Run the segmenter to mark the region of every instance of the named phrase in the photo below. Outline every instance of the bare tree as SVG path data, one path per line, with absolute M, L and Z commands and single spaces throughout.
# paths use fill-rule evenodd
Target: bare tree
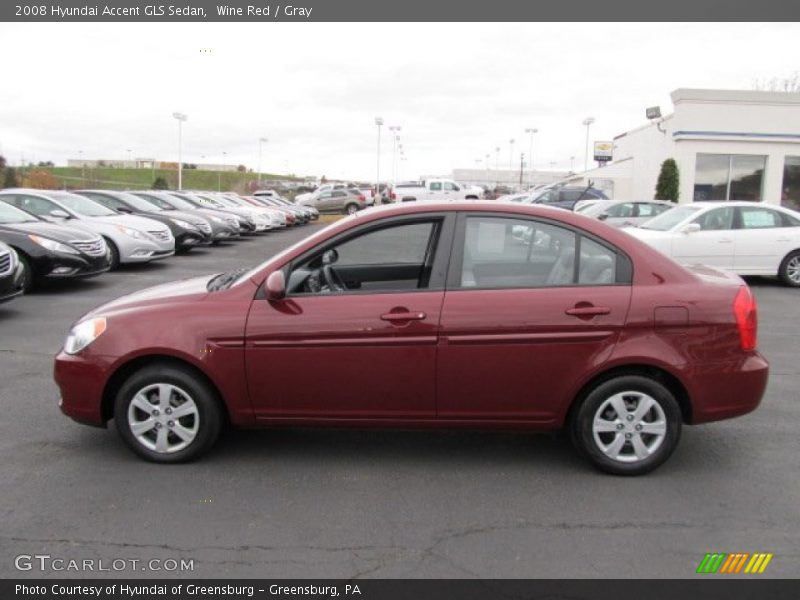
M 800 93 L 800 72 L 796 72 L 789 76 L 782 78 L 775 77 L 768 79 L 760 79 L 754 80 L 752 86 L 754 90 L 763 91 L 783 92 L 788 93 Z

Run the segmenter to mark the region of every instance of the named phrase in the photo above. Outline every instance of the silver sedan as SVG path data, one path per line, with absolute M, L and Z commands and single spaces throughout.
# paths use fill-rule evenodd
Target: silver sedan
M 1 200 L 51 222 L 62 223 L 68 222 L 70 226 L 81 228 L 102 236 L 108 244 L 112 269 L 123 263 L 141 263 L 169 257 L 175 254 L 175 240 L 169 228 L 162 223 L 144 217 L 120 214 L 88 198 L 67 192 L 26 189 L 13 189 L 0 192 Z

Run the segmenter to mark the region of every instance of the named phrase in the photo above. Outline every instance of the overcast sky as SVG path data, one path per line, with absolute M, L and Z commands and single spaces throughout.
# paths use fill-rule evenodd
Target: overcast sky
M 242 24 L 0 24 L 0 56 L 4 57 L 0 104 L 0 151 L 12 162 L 50 160 L 60 165 L 82 153 L 84 158 L 125 159 L 130 148 L 133 156 L 177 161 L 177 125 L 171 114 L 177 110 L 190 115 L 184 126 L 184 162 L 226 161 L 257 169 L 259 137 L 265 136 L 263 171 L 370 180 L 376 176 L 377 115 L 388 125 L 398 125 L 407 160 L 401 164 L 400 178 L 449 173 L 453 168 L 469 168 L 489 153 L 492 168 L 498 146 L 500 167 L 509 165 L 509 139 L 515 139 L 514 162 L 530 149 L 525 127 L 539 128 L 534 144 L 535 168 L 568 168 L 574 155 L 576 168 L 583 165 L 585 134 L 582 119 L 593 115 L 592 140 L 604 140 L 644 123 L 644 107 L 660 105 L 665 114 L 671 111 L 669 91 L 681 87 L 749 89 L 757 79 L 788 76 L 798 70 L 799 24 L 350 24 L 318 23 Z M 392 141 L 383 127 L 382 170 L 386 176 L 391 169 Z

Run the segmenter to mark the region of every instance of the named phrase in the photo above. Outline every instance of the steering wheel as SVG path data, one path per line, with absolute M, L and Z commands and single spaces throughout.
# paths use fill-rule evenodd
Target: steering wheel
M 326 264 L 321 268 L 322 275 L 328 288 L 332 291 L 336 292 L 345 291 L 347 288 L 344 282 L 338 273 L 335 272 L 330 264 Z

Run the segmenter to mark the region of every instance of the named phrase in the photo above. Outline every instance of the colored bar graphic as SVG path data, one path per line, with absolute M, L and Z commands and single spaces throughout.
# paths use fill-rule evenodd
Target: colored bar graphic
M 750 574 L 760 574 L 764 572 L 774 555 L 771 553 L 706 553 L 695 573 L 702 574 L 737 574 L 741 573 Z

